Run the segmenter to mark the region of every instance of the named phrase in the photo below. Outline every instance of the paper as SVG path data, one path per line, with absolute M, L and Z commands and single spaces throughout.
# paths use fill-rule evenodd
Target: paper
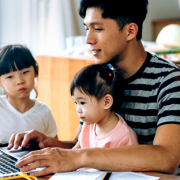
M 61 179 L 66 180 L 72 180 L 70 179 L 75 180 L 101 180 L 104 176 L 107 173 L 105 172 L 100 171 L 96 172 L 90 172 L 82 171 L 84 172 L 80 171 L 75 171 L 71 172 L 57 173 L 51 177 L 50 180 L 57 180 Z
M 109 180 L 130 180 L 128 179 L 135 180 L 155 180 L 159 179 L 159 177 L 149 176 L 151 175 L 146 175 L 142 173 L 128 172 L 112 172 L 112 174 Z M 81 168 L 76 171 L 78 171 L 85 172 L 83 171 L 92 172 L 98 172 L 99 170 L 91 168 L 89 169 Z
M 158 177 L 157 177 L 146 175 L 141 173 L 127 172 L 113 172 L 109 180 L 156 180 L 160 178 Z
M 49 179 L 52 180 L 58 180 L 62 178 L 63 178 L 63 180 L 98 180 L 102 180 L 106 173 L 105 171 L 100 171 L 96 169 L 87 169 L 81 168 L 76 171 L 70 172 L 61 173 L 57 173 Z M 129 172 L 112 172 L 112 174 L 109 180 L 155 180 L 159 179 L 159 177 L 149 176 L 151 175 L 146 175 L 141 173 Z

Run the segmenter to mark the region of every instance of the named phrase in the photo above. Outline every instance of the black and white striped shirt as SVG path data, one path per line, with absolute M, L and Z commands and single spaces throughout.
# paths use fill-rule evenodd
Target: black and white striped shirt
M 136 74 L 126 80 L 125 101 L 121 108 L 119 112 L 124 119 L 130 127 L 134 130 L 138 137 L 139 144 L 153 144 L 153 140 L 158 126 L 165 124 L 180 124 L 180 67 L 172 62 L 159 58 L 148 53 L 145 63 L 143 65 Z M 175 174 L 180 174 L 180 166 L 179 166 Z
M 147 56 L 146 60 L 142 66 L 137 73 L 126 80 L 125 100 L 121 108 L 118 113 L 122 116 L 129 126 L 134 130 L 138 137 L 139 144 L 153 144 L 153 140 L 158 126 L 165 124 L 180 124 L 180 67 L 177 65 L 169 61 L 160 58 L 147 52 Z M 176 174 L 180 173 L 180 168 L 177 169 Z
M 136 133 L 138 137 L 139 144 L 153 144 L 153 140 L 158 126 L 165 124 L 180 124 L 180 67 L 172 62 L 162 59 L 147 53 L 148 54 L 145 62 L 136 74 L 126 80 L 125 101 L 122 107 L 119 112 L 124 119 L 127 123 Z

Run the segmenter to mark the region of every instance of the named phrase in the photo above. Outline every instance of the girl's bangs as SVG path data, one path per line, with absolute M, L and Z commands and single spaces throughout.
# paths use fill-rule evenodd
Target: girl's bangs
M 0 63 L 0 76 L 8 73 L 12 71 L 14 71 L 21 70 L 25 68 L 29 68 L 30 66 L 34 66 L 33 62 L 29 57 L 25 56 L 24 55 L 20 53 L 20 55 L 19 53 L 17 57 L 17 54 L 15 55 L 12 54 L 8 56 L 7 54 L 5 58 L 4 56 L 3 62 Z

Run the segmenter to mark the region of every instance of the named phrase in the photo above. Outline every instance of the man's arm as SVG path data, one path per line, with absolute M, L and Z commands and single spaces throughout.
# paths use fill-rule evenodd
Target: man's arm
M 70 149 L 75 146 L 78 141 L 78 138 L 82 128 L 82 126 L 83 125 L 79 124 L 76 134 L 74 138 L 74 140 L 70 141 L 56 141 L 56 139 L 52 139 L 52 146 L 50 147 L 59 147 L 63 148 Z
M 110 149 L 98 149 L 84 150 L 83 154 L 82 165 L 98 169 L 110 170 L 119 171 L 155 171 L 168 173 L 173 174 L 176 170 L 180 162 L 180 125 L 174 124 L 166 124 L 158 127 L 154 141 L 153 145 L 144 145 L 126 146 L 118 148 Z
M 124 171 L 155 171 L 168 173 L 173 174 L 176 170 L 180 162 L 180 125 L 174 124 L 166 124 L 158 127 L 154 141 L 154 145 L 138 145 L 124 146 L 117 148 L 100 148 L 80 149 L 70 150 L 58 148 L 50 148 L 44 149 L 40 151 L 35 151 L 25 156 L 19 160 L 16 166 L 18 168 L 23 167 L 20 171 L 28 171 L 40 167 L 48 167 L 39 172 L 34 172 L 33 175 L 40 176 L 52 173 L 60 172 L 69 171 L 75 170 L 82 167 L 89 167 L 101 170 Z M 24 167 L 24 165 L 28 165 Z
M 77 149 L 81 148 L 79 140 L 74 147 L 71 149 Z
M 9 150 L 14 147 L 14 149 L 18 149 L 19 146 L 24 147 L 26 147 L 29 141 L 32 140 L 36 141 L 39 145 L 40 148 L 51 147 L 58 147 L 70 149 L 71 148 L 77 143 L 79 134 L 81 131 L 82 126 L 80 123 L 79 126 L 75 136 L 74 140 L 70 141 L 60 141 L 56 138 L 58 137 L 49 137 L 35 130 L 28 131 L 23 133 L 15 134 L 12 135 L 9 141 L 9 144 L 7 148 Z

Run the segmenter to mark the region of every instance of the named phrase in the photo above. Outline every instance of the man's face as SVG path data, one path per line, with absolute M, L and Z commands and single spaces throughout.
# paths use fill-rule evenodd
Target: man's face
M 97 8 L 88 8 L 86 12 L 86 15 L 84 20 L 84 24 L 87 31 L 86 44 L 90 44 L 90 48 L 95 59 L 95 62 L 99 64 L 100 63 L 105 63 L 109 61 L 113 58 L 117 58 L 120 60 L 123 58 L 125 51 L 127 41 L 126 40 L 126 32 L 124 29 L 121 31 L 116 21 L 112 19 L 108 18 L 104 19 L 103 17 L 102 19 L 102 13 L 101 9 Z

